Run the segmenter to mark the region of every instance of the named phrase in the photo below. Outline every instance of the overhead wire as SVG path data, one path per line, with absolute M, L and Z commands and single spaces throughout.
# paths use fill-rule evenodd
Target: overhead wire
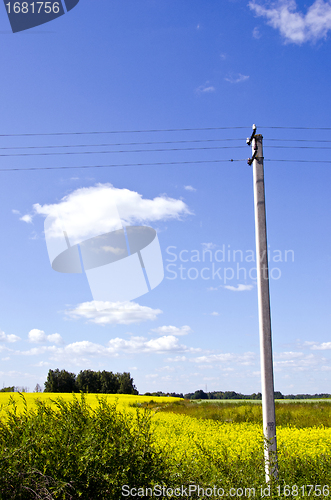
M 0 147 L 0 150 L 5 150 L 28 149 L 42 149 L 59 148 L 57 149 L 66 148 L 89 147 L 97 147 L 120 146 L 145 145 L 170 144 L 193 143 L 217 142 L 238 141 L 244 141 L 244 138 L 231 138 L 227 139 L 207 139 L 189 140 L 167 141 L 158 141 L 142 142 L 114 143 L 92 144 L 58 145 L 36 146 Z
M 173 165 L 195 164 L 210 163 L 235 162 L 246 161 L 248 159 L 218 159 L 214 160 L 202 160 L 186 161 L 164 162 L 139 163 L 119 164 L 97 165 L 71 166 L 65 166 L 43 167 L 30 167 L 22 168 L 18 167 L 10 168 L 0 168 L 0 171 L 10 171 L 51 170 L 76 169 L 99 168 L 127 167 L 150 166 Z
M 30 133 L 8 134 L 0 134 L 0 137 L 25 137 L 48 136 L 58 136 L 81 135 L 89 135 L 112 134 L 141 133 L 149 133 L 172 132 L 202 131 L 232 130 L 244 129 L 249 130 L 250 126 L 232 126 L 230 127 L 211 127 L 189 128 L 179 128 L 157 129 L 147 129 L 125 130 L 96 131 L 82 132 L 63 132 L 41 133 Z M 259 125 L 258 129 L 268 129 L 291 130 L 331 130 L 331 127 L 304 127 L 282 126 L 267 126 Z
M 244 138 L 223 138 L 215 139 L 210 138 L 206 139 L 196 139 L 157 141 L 143 141 L 94 144 L 64 144 L 60 145 L 50 144 L 43 146 L 1 146 L 0 151 L 19 151 L 24 150 L 29 152 L 20 152 L 0 153 L 0 157 L 56 156 L 61 155 L 85 155 L 139 153 L 146 153 L 200 151 L 233 149 L 245 149 L 248 145 L 224 145 L 212 146 L 208 144 L 232 141 L 244 141 Z M 169 165 L 180 165 L 217 163 L 239 161 L 246 161 L 246 159 L 213 159 L 209 160 L 177 161 L 170 162 L 130 163 L 100 165 L 27 167 L 0 168 L 1 171 L 46 170 L 59 170 L 84 168 L 110 168 Z M 118 131 L 116 130 L 104 132 L 100 131 L 82 132 L 32 133 L 16 134 L 0 134 L 0 137 L 31 137 L 54 136 L 70 136 L 112 134 L 163 132 L 211 131 L 238 129 L 249 129 L 241 127 L 215 127 L 187 128 L 131 130 Z M 264 149 L 281 149 L 330 150 L 331 146 L 320 146 L 315 144 L 324 143 L 331 143 L 329 139 L 316 139 L 264 138 L 265 142 L 291 143 L 291 145 L 275 144 L 268 144 Z M 78 148 L 92 148 L 165 145 L 194 144 L 202 143 L 209 145 L 196 147 L 170 147 L 160 148 L 122 149 L 118 150 L 110 149 L 105 151 L 101 150 L 77 151 Z M 318 160 L 281 158 L 283 159 L 266 159 L 265 161 L 275 162 L 310 163 L 319 163 L 330 164 L 331 160 Z M 280 127 L 276 126 L 266 127 L 259 126 L 259 129 L 317 130 L 331 130 L 331 127 Z M 292 143 L 310 143 L 310 145 L 296 145 Z M 53 150 L 49 152 L 41 151 L 45 149 Z M 65 148 L 67 151 L 57 151 Z M 71 147 L 74 151 L 68 151 Z
M 119 130 L 105 131 L 76 132 L 67 132 L 45 133 L 31 133 L 9 134 L 0 134 L 0 137 L 20 137 L 43 136 L 55 136 L 78 135 L 89 135 L 112 134 L 139 133 L 147 133 L 170 132 L 180 132 L 195 131 L 228 130 L 245 129 L 249 129 L 249 127 L 239 126 L 235 126 L 233 127 L 213 127 L 191 128 L 184 128 L 162 129 L 147 129 L 127 130 L 117 131 Z
M 244 145 L 242 146 L 226 146 L 204 147 L 177 148 L 153 149 L 120 150 L 96 151 L 75 151 L 57 152 L 27 153 L 22 153 L 0 154 L 0 157 L 35 156 L 44 156 L 67 155 L 76 155 L 99 154 L 137 153 L 163 152 L 184 151 L 210 150 L 231 149 L 248 148 Z

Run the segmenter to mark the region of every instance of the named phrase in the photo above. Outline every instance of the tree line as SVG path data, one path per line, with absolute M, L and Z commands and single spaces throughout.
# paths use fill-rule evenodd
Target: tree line
M 129 372 L 119 373 L 114 374 L 112 371 L 100 371 L 96 372 L 91 370 L 81 370 L 78 375 L 67 371 L 58 369 L 54 370 L 49 369 L 47 379 L 44 385 L 44 392 L 61 393 L 81 392 L 88 393 L 117 394 L 128 394 L 139 395 Z
M 233 391 L 229 391 L 221 392 L 223 391 L 205 392 L 202 390 L 198 390 L 193 393 L 189 393 L 184 395 L 185 399 L 225 399 L 262 400 L 262 393 L 254 393 L 250 395 L 246 395 Z M 331 395 L 327 393 L 316 394 L 312 395 L 308 394 L 288 395 L 284 395 L 279 391 L 274 391 L 274 399 L 315 399 L 330 398 Z

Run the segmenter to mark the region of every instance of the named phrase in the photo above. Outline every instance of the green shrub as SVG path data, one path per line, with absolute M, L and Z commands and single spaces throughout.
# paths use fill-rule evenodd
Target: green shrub
M 0 423 L 0 500 L 17 499 L 75 499 L 94 500 L 101 499 L 118 500 L 121 496 L 121 487 L 126 484 L 132 487 L 151 486 L 155 484 L 162 484 L 166 480 L 163 462 L 159 454 L 154 449 L 150 427 L 150 411 L 137 410 L 136 414 L 117 410 L 116 404 L 110 404 L 103 398 L 98 399 L 98 405 L 94 410 L 87 405 L 83 393 L 79 401 L 75 396 L 72 402 L 66 402 L 59 398 L 54 401 L 57 408 L 53 409 L 38 400 L 36 410 L 29 410 L 23 395 L 26 410 L 22 413 L 18 413 L 13 398 L 5 418 Z

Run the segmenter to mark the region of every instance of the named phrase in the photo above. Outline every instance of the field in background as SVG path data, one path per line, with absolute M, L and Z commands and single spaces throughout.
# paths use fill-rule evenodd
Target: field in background
M 106 398 L 110 405 L 116 401 L 119 406 L 127 406 L 137 404 L 147 403 L 152 400 L 155 400 L 155 397 L 131 395 L 109 394 L 104 395 L 98 394 L 85 394 L 86 402 L 92 407 L 97 406 L 98 397 Z M 38 400 L 49 403 L 53 408 L 55 404 L 51 402 L 60 397 L 65 401 L 70 402 L 73 398 L 72 393 L 24 393 L 24 398 L 29 407 L 33 408 L 36 400 Z M 16 392 L 11 393 L 5 392 L 0 394 L 0 416 L 8 406 L 11 397 L 16 402 L 18 410 L 20 411 L 24 408 L 22 395 Z M 178 401 L 178 398 L 165 397 L 161 397 L 156 400 L 163 403 L 166 403 Z M 78 397 L 81 395 L 77 394 L 75 395 Z

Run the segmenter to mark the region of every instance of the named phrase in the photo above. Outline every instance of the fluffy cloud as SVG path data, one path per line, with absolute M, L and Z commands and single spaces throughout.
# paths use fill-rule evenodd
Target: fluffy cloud
M 240 73 L 234 75 L 233 74 L 229 75 L 228 76 L 223 79 L 231 83 L 240 83 L 249 79 L 249 77 L 248 75 L 244 75 Z
M 249 2 L 249 7 L 254 11 L 256 15 L 266 18 L 268 24 L 274 28 L 279 30 L 286 42 L 301 44 L 308 41 L 316 41 L 320 39 L 326 38 L 328 32 L 331 28 L 331 1 L 316 0 L 309 8 L 306 14 L 297 11 L 297 5 L 295 0 L 279 0 L 275 3 L 270 5 L 261 5 L 254 0 Z
M 37 329 L 32 329 L 28 334 L 28 338 L 29 342 L 34 343 L 41 343 L 46 341 L 47 339 L 47 337 L 44 331 Z
M 121 228 L 121 222 L 125 225 L 140 224 L 162 220 L 177 219 L 191 213 L 186 204 L 181 200 L 170 198 L 165 195 L 161 195 L 152 199 L 144 199 L 142 195 L 134 191 L 116 188 L 109 183 L 77 189 L 64 197 L 59 203 L 46 205 L 34 204 L 31 214 L 24 215 L 21 219 L 26 222 L 31 222 L 36 215 L 53 216 L 54 220 L 48 230 L 52 237 L 63 236 L 63 230 L 68 234 L 71 246 L 88 238 Z
M 147 353 L 156 354 L 190 352 L 197 352 L 199 349 L 190 348 L 185 345 L 180 344 L 176 337 L 171 335 L 149 340 L 144 337 L 131 337 L 129 340 L 121 338 L 116 338 L 112 339 L 105 345 L 95 343 L 85 340 L 72 343 L 62 347 L 50 346 L 42 346 L 33 348 L 27 351 L 16 351 L 15 354 L 29 356 L 35 356 L 49 354 L 51 359 L 58 361 L 68 361 L 79 364 L 95 357 L 99 358 L 104 357 L 116 357 L 122 354 L 136 354 Z
M 27 223 L 32 223 L 32 215 L 28 214 L 27 214 L 23 216 L 19 219 Z
M 186 335 L 191 332 L 192 332 L 191 328 L 189 326 L 185 325 L 180 328 L 173 326 L 165 326 L 159 327 L 155 329 L 152 329 L 152 331 L 160 335 L 166 335 L 168 334 L 178 336 Z
M 148 340 L 144 337 L 133 337 L 129 340 L 120 339 L 120 338 L 113 339 L 109 341 L 109 345 L 110 349 L 114 352 L 123 351 L 127 351 L 136 353 L 139 352 L 162 353 L 169 352 L 182 352 L 192 350 L 184 345 L 180 345 L 177 338 L 172 335 L 167 335 L 169 336 L 164 336 L 157 339 Z
M 331 348 L 331 342 L 324 342 L 320 344 L 316 344 L 312 345 L 311 349 L 314 350 L 330 350 Z
M 55 334 L 51 334 L 47 336 L 47 340 L 50 342 L 58 345 L 63 344 L 63 340 L 60 334 L 56 333 Z
M 86 319 L 91 322 L 101 325 L 112 324 L 127 324 L 138 323 L 150 320 L 154 320 L 163 312 L 159 309 L 155 309 L 145 306 L 141 306 L 134 302 L 108 302 L 100 303 L 93 301 L 78 304 L 74 309 L 65 311 L 65 314 L 72 319 Z M 95 309 L 97 304 L 99 310 Z
M 232 291 L 239 292 L 244 291 L 248 291 L 252 289 L 253 287 L 253 285 L 249 285 L 239 284 L 237 287 L 228 285 L 224 285 L 224 289 L 225 288 Z
M 4 334 L 6 333 L 0 330 L 0 342 L 5 342 L 12 343 L 16 342 L 20 340 L 20 337 L 17 336 L 13 334 L 8 334 L 10 335 Z
M 303 347 L 308 347 L 312 350 L 330 350 L 331 348 L 331 342 L 327 342 L 319 343 L 315 341 L 306 341 L 303 343 Z
M 275 371 L 279 371 L 292 369 L 295 371 L 304 371 L 308 372 L 312 370 L 321 370 L 324 364 L 323 370 L 326 371 L 330 368 L 325 368 L 327 363 L 327 359 L 316 354 L 305 354 L 299 351 L 285 351 L 287 352 L 275 353 L 274 356 L 274 365 Z M 331 343 L 325 343 L 320 345 L 314 344 L 311 349 L 317 348 L 326 349 L 331 349 L 331 345 L 328 347 L 324 347 L 325 344 L 331 344 Z M 312 345 L 311 341 L 303 344 L 311 346 Z
M 63 340 L 60 334 L 56 333 L 54 334 L 46 335 L 44 331 L 37 329 L 32 329 L 28 334 L 28 338 L 29 342 L 34 343 L 43 343 L 47 341 L 56 344 L 62 344 Z
M 186 185 L 188 186 L 184 186 L 184 189 L 188 191 L 195 192 L 197 191 L 196 188 L 195 188 L 190 185 Z
M 241 365 L 253 365 L 256 357 L 255 353 L 251 352 L 247 352 L 242 355 L 232 353 L 211 354 L 192 358 L 190 361 L 201 364 L 202 363 L 229 363 L 227 362 L 235 363 Z
M 196 89 L 196 92 L 201 93 L 211 93 L 216 91 L 214 90 L 216 90 L 214 86 L 210 85 L 208 81 L 206 83 L 200 86 Z

